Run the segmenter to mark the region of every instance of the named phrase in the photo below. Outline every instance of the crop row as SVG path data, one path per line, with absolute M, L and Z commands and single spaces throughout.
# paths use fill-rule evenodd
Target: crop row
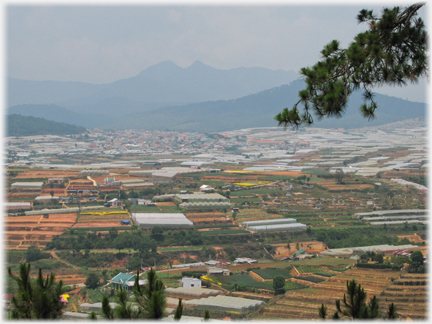
M 264 269 L 254 269 L 253 271 L 265 280 L 272 279 L 276 276 L 281 276 L 285 278 L 286 279 L 292 278 L 292 276 L 290 270 L 284 269 L 271 268 L 268 268 Z

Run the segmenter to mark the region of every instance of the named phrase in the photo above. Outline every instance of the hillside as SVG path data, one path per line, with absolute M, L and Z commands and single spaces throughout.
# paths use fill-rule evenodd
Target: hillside
M 197 61 L 187 68 L 182 68 L 170 61 L 164 61 L 148 68 L 133 77 L 105 84 L 94 84 L 78 82 L 35 81 L 8 78 L 7 107 L 28 104 L 55 104 L 78 113 L 86 113 L 90 111 L 97 115 L 106 115 L 112 117 L 137 111 L 147 111 L 166 106 L 181 105 L 212 100 L 226 100 L 235 99 L 288 83 L 299 77 L 294 71 L 272 70 L 258 67 L 223 70 L 214 68 Z M 116 105 L 111 105 L 112 101 Z
M 13 114 L 7 116 L 7 136 L 22 136 L 45 135 L 60 135 L 77 134 L 85 132 L 87 130 L 85 128 L 69 124 L 50 121 L 42 118 Z
M 304 86 L 303 80 L 296 80 L 289 85 L 285 85 L 238 99 L 225 101 L 211 101 L 200 103 L 156 109 L 149 112 L 132 114 L 119 118 L 115 122 L 103 126 L 103 128 L 120 129 L 172 130 L 179 131 L 218 132 L 246 128 L 256 127 L 277 126 L 274 116 L 285 107 L 292 107 L 298 99 L 298 93 Z M 319 121 L 315 119 L 314 127 L 333 128 L 356 128 L 370 126 L 374 126 L 406 119 L 425 116 L 426 104 L 411 102 L 393 97 L 377 94 L 375 99 L 379 106 L 376 114 L 377 118 L 369 122 L 360 115 L 358 108 L 362 103 L 362 96 L 360 92 L 356 92 L 351 96 L 345 113 L 342 118 L 330 118 Z

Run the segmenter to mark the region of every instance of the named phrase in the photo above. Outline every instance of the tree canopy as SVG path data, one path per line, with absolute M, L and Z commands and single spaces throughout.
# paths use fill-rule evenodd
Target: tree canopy
M 314 122 L 311 112 L 315 113 L 320 121 L 324 117 L 341 117 L 347 105 L 349 96 L 356 90 L 362 89 L 364 101 L 360 108 L 362 116 L 369 119 L 375 118 L 376 103 L 371 89 L 375 86 L 388 85 L 404 86 L 409 82 L 417 83 L 420 77 L 428 75 L 427 34 L 423 20 L 417 17 L 417 12 L 425 3 L 419 3 L 410 6 L 403 10 L 399 7 L 389 8 L 384 8 L 381 17 L 366 9 L 361 10 L 357 17 L 358 23 L 367 23 L 370 29 L 357 35 L 347 49 L 341 49 L 339 41 L 334 40 L 327 44 L 321 52 L 323 59 L 310 68 L 301 68 L 301 74 L 305 77 L 306 88 L 299 92 L 299 101 L 290 109 L 286 108 L 274 118 L 280 125 L 297 127 L 303 124 L 310 125 Z M 303 105 L 304 110 L 302 114 L 298 108 L 299 103 Z

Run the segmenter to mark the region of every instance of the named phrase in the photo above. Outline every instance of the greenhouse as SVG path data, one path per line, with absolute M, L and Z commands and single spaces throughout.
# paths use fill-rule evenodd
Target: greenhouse
M 380 216 L 387 215 L 406 214 L 411 214 L 418 213 L 429 214 L 429 211 L 424 209 L 414 209 L 410 210 L 406 209 L 407 210 L 389 210 L 377 211 L 362 213 L 355 213 L 354 216 L 358 218 L 361 218 L 369 216 Z
M 258 300 L 247 299 L 243 298 L 219 295 L 206 298 L 188 300 L 184 302 L 185 306 L 197 309 L 204 310 L 208 310 L 211 312 L 233 312 L 243 314 L 253 311 L 257 310 L 260 306 L 265 304 L 265 302 Z
M 205 288 L 199 287 L 194 287 L 188 288 L 182 287 L 179 287 L 175 288 L 166 288 L 165 291 L 167 295 L 168 296 L 173 298 L 194 299 L 198 299 L 207 297 L 220 295 L 224 293 L 223 292 L 219 290 Z
M 102 311 L 102 303 L 100 302 L 99 302 L 91 304 L 92 303 L 84 303 L 80 304 L 79 309 L 81 312 L 90 313 L 93 311 L 100 314 Z M 119 305 L 118 304 L 113 302 L 108 303 L 110 304 L 111 308 L 114 308 Z
M 281 231 L 300 230 L 306 230 L 307 226 L 305 224 L 299 223 L 289 223 L 287 224 L 278 224 L 270 225 L 252 226 L 248 226 L 247 229 L 253 232 Z
M 43 183 L 44 182 L 16 182 L 11 184 L 11 189 L 42 189 Z
M 185 215 L 181 213 L 132 213 L 132 218 L 135 224 L 142 228 L 151 228 L 156 226 L 167 227 L 193 227 L 193 222 L 187 219 Z
M 207 209 L 205 208 L 212 209 L 227 209 L 232 208 L 232 204 L 229 202 L 186 202 L 181 204 L 180 203 L 179 207 L 187 209 Z
M 254 226 L 267 225 L 281 224 L 292 223 L 296 223 L 296 219 L 288 218 L 284 218 L 280 219 L 272 219 L 268 220 L 252 221 L 246 221 L 241 224 L 244 227 Z
M 197 193 L 189 194 L 176 194 L 176 197 L 183 202 L 192 202 L 190 201 L 197 202 L 201 201 L 204 202 L 229 202 L 229 199 L 217 193 L 207 193 L 195 192 Z

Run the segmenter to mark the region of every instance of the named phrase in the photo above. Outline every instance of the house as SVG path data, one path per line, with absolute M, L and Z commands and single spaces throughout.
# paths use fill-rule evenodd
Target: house
M 208 185 L 203 185 L 200 187 L 200 191 L 203 192 L 214 192 L 214 188 Z
M 62 177 L 58 177 L 60 178 L 48 178 L 47 182 L 50 183 L 62 183 L 64 182 L 64 178 Z
M 182 287 L 184 288 L 201 287 L 202 287 L 202 282 L 200 279 L 194 278 L 189 278 L 185 277 L 181 279 Z
M 121 207 L 123 206 L 123 202 L 122 201 L 117 199 L 118 198 L 115 198 L 111 200 L 104 204 L 105 207 Z
M 120 273 L 110 280 L 109 279 L 109 283 L 112 285 L 110 286 L 116 290 L 118 290 L 121 288 L 126 290 L 130 292 L 134 290 L 133 289 L 135 282 L 136 275 L 128 274 L 120 272 Z M 143 286 L 147 284 L 147 280 L 145 279 L 139 279 L 139 286 Z
M 231 271 L 227 269 L 225 269 L 214 267 L 209 267 L 207 270 L 207 274 L 210 275 L 220 275 L 229 276 L 231 273 Z

